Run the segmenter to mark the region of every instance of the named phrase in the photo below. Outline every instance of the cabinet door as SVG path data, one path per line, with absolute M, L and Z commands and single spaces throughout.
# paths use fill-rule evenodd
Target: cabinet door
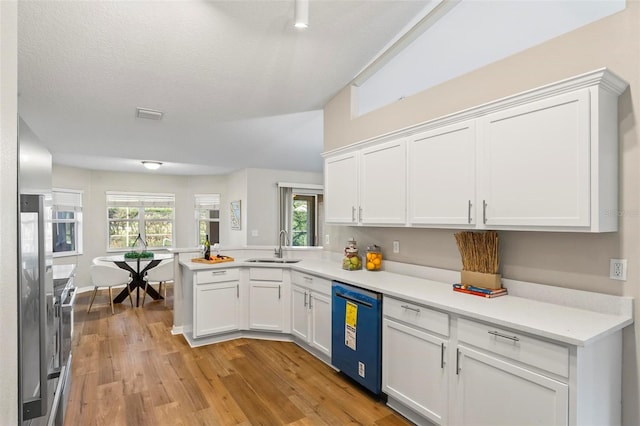
M 311 345 L 323 352 L 326 356 L 331 356 L 331 306 L 331 297 L 316 292 L 312 292 L 309 299 L 311 320 L 311 328 L 310 341 Z
M 354 152 L 325 159 L 325 186 L 324 190 L 325 196 L 325 210 L 326 222 L 337 223 L 356 223 L 357 219 L 358 195 L 358 180 L 357 153 Z
M 358 214 L 360 222 L 364 224 L 404 224 L 406 220 L 406 156 L 404 139 L 380 144 L 370 148 L 363 149 L 360 154 L 360 207 Z
M 238 330 L 240 326 L 239 315 L 239 281 L 231 281 L 217 284 L 211 284 L 197 285 L 194 295 L 194 337 L 200 337 L 229 331 Z
M 568 424 L 568 385 L 499 359 L 459 345 L 458 350 L 458 372 L 456 379 L 455 407 L 452 413 L 454 424 L 479 426 L 516 425 L 545 425 L 550 426 Z
M 278 282 L 252 281 L 250 283 L 249 318 L 249 328 L 259 330 L 282 331 L 283 327 L 282 296 L 282 283 Z
M 446 424 L 445 418 L 447 409 L 447 385 L 448 369 L 445 363 L 446 341 L 416 328 L 410 327 L 385 318 L 383 324 L 382 386 L 385 393 L 399 401 L 436 424 Z
M 590 113 L 588 88 L 488 115 L 481 119 L 482 157 L 482 198 L 485 202 L 483 220 L 485 225 L 572 227 L 590 225 Z
M 418 134 L 408 142 L 408 160 L 409 222 L 413 224 L 458 225 L 468 225 L 475 224 L 476 210 L 476 132 L 475 121 L 468 121 Z
M 308 306 L 309 300 L 309 295 L 310 291 L 306 288 L 295 285 L 292 285 L 292 298 L 291 302 L 292 316 L 292 334 L 305 341 L 305 342 L 309 340 L 309 310 Z

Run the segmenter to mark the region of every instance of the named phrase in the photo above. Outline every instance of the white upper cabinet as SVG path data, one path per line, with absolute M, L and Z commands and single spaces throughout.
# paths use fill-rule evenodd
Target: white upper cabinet
M 331 223 L 346 224 L 357 224 L 358 195 L 358 161 L 357 152 L 352 152 L 329 158 L 325 161 L 325 209 L 326 221 Z
M 424 123 L 325 154 L 327 222 L 366 225 L 395 225 L 476 229 L 599 232 L 618 231 L 618 97 L 629 85 L 607 69 L 603 68 Z
M 325 213 L 327 222 L 339 224 L 353 224 L 382 225 L 397 224 L 404 225 L 406 221 L 406 156 L 404 139 L 400 139 L 378 144 L 344 154 L 327 158 L 325 162 Z
M 360 152 L 360 203 L 358 213 L 361 224 L 404 224 L 406 220 L 406 157 L 404 140 L 395 140 L 390 142 L 383 143 L 364 149 Z
M 408 143 L 408 179 L 409 223 L 420 225 L 471 225 L 475 224 L 476 198 L 475 184 L 476 178 L 476 132 L 475 121 L 471 120 L 453 125 L 441 127 L 415 135 Z
M 483 223 L 488 227 L 499 226 L 519 226 L 588 227 L 590 223 L 590 98 L 588 88 L 487 115 L 480 120 L 483 153 L 482 164 Z

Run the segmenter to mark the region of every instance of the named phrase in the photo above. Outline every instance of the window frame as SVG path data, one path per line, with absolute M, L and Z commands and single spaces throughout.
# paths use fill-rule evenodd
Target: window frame
M 106 223 L 107 227 L 106 234 L 106 252 L 125 252 L 130 250 L 131 246 L 123 247 L 111 247 L 111 241 L 110 226 L 112 222 L 122 222 L 137 223 L 139 233 L 144 241 L 147 242 L 146 227 L 147 224 L 153 222 L 169 222 L 171 227 L 171 244 L 166 246 L 147 246 L 147 251 L 153 251 L 166 249 L 175 247 L 175 219 L 176 215 L 175 206 L 175 194 L 171 193 L 164 193 L 113 191 L 106 191 Z M 138 215 L 136 219 L 130 219 L 128 214 L 127 218 L 114 220 L 109 218 L 109 212 L 110 208 L 133 208 L 138 209 Z M 171 209 L 171 216 L 169 220 L 165 218 L 156 219 L 150 218 L 146 218 L 145 209 L 155 207 L 166 208 Z M 131 245 L 136 240 L 134 236 Z
M 51 251 L 54 258 L 83 255 L 83 197 L 84 191 L 79 190 L 60 188 L 53 188 L 51 192 Z M 55 251 L 54 239 L 57 234 L 53 231 L 57 224 L 72 224 L 75 226 L 74 239 L 75 250 Z M 74 212 L 74 219 L 57 219 L 57 212 Z
M 195 238 L 196 246 L 200 246 L 205 242 L 201 239 L 200 230 L 200 223 L 204 221 L 210 223 L 215 222 L 220 223 L 221 193 L 211 193 L 209 194 L 194 194 L 194 213 L 196 229 L 195 230 Z M 216 218 L 209 217 L 205 218 L 201 218 L 200 213 L 202 209 L 209 211 L 214 210 L 218 210 L 218 217 Z M 210 235 L 210 243 L 213 244 L 220 241 L 213 241 Z M 220 235 L 218 235 L 219 240 Z
M 322 247 L 322 243 L 321 236 L 323 231 L 322 224 L 323 208 L 324 186 L 316 184 L 293 183 L 287 182 L 278 182 L 278 215 L 279 227 L 278 231 L 283 230 L 287 231 L 288 239 L 287 246 L 292 247 Z M 308 236 L 307 238 L 313 240 L 314 245 L 298 246 L 293 246 L 293 212 L 294 198 L 297 196 L 314 197 L 314 201 L 313 212 L 309 212 L 312 217 L 309 223 Z

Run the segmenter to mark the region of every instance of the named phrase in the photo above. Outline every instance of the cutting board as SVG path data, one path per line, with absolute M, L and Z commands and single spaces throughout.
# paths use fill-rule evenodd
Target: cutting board
M 221 258 L 217 258 L 215 257 L 210 260 L 207 260 L 203 258 L 192 258 L 191 261 L 195 263 L 214 264 L 234 261 L 234 258 L 227 256 L 222 256 Z

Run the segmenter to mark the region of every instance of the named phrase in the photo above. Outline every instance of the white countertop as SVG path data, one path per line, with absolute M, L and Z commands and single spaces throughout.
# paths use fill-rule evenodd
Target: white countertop
M 184 261 L 180 264 L 192 271 L 234 267 L 283 267 L 320 276 L 382 293 L 382 295 L 396 297 L 461 316 L 489 322 L 498 326 L 506 327 L 573 345 L 582 346 L 621 329 L 633 322 L 632 299 L 568 289 L 561 289 L 563 296 L 560 304 L 509 295 L 490 299 L 454 292 L 450 284 L 384 271 L 351 271 L 343 270 L 340 263 L 319 259 L 305 259 L 297 263 L 282 264 L 260 263 L 251 263 L 236 257 L 236 261 L 217 264 L 203 264 Z M 586 297 L 597 305 L 599 297 L 603 304 L 619 302 L 622 308 L 605 313 L 600 309 L 588 309 L 571 306 L 571 299 L 580 299 Z M 540 285 L 541 291 L 553 292 L 553 287 Z

